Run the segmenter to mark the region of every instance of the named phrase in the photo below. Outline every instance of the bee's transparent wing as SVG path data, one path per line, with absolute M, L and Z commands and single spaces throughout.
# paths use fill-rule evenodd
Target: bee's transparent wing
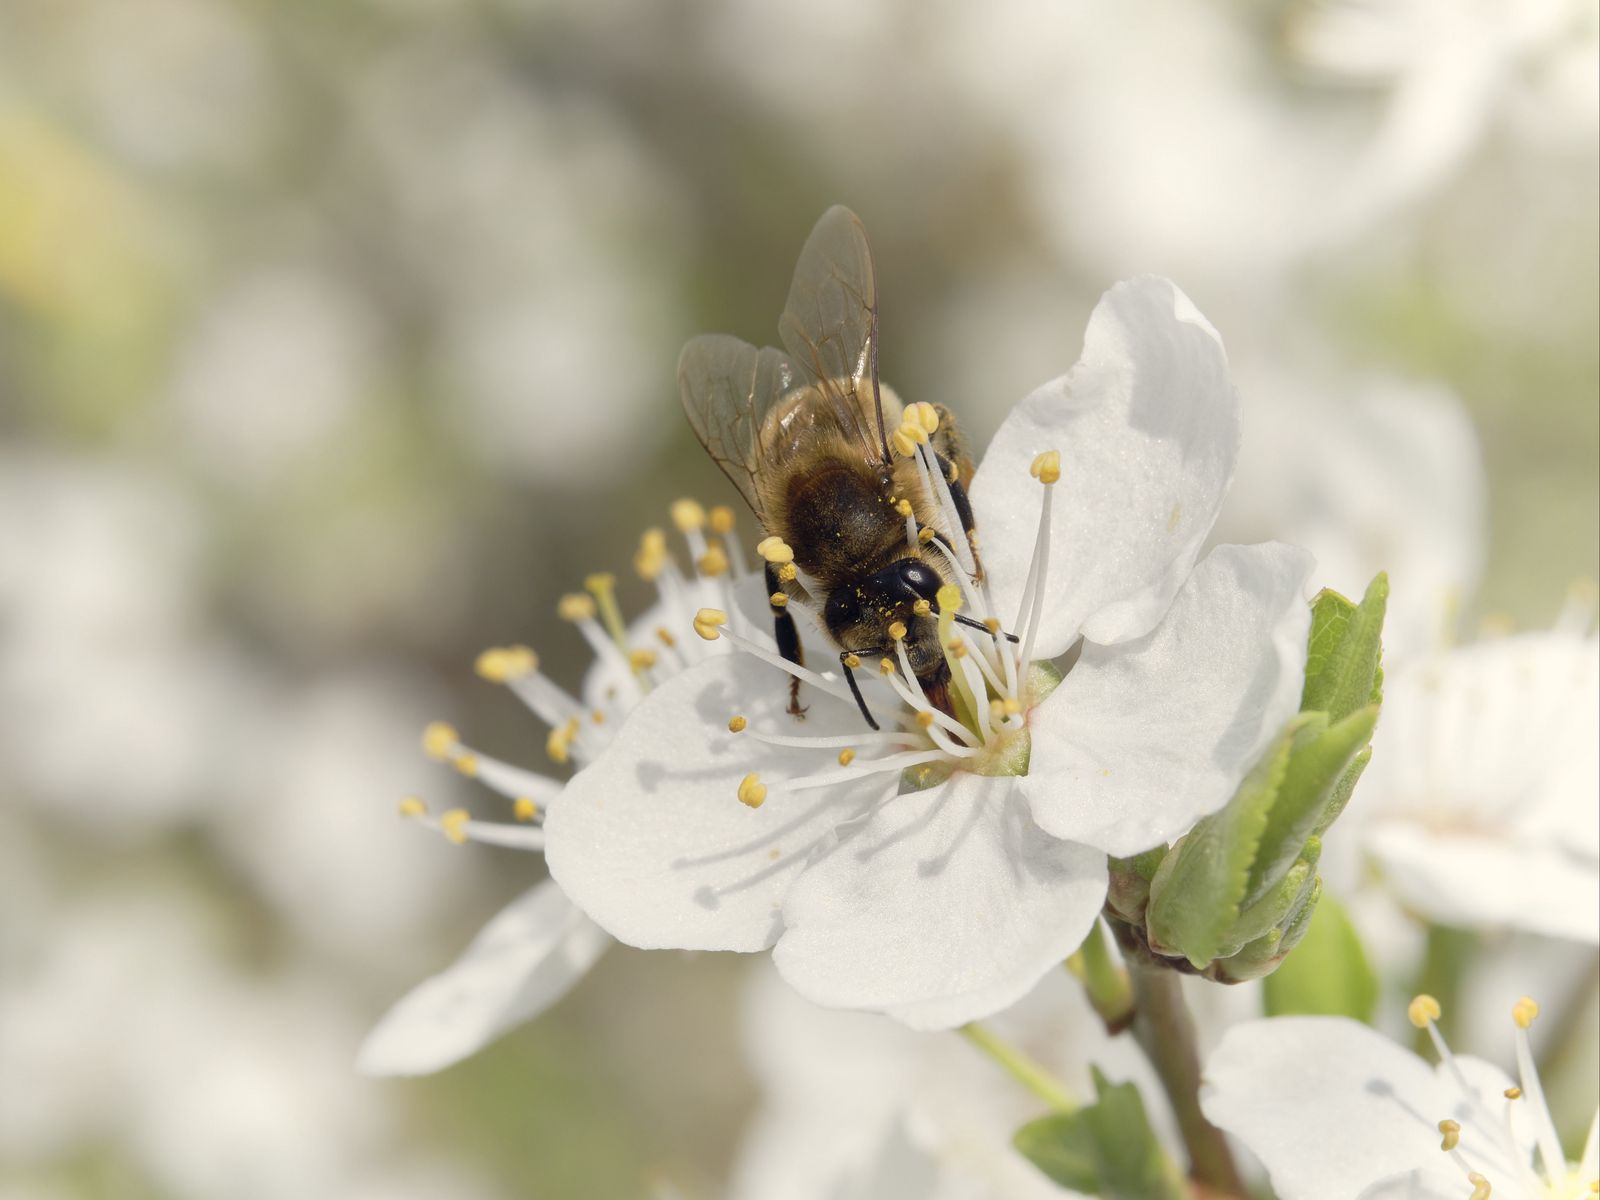
M 791 357 L 810 377 L 825 398 L 838 425 L 860 445 L 867 462 L 889 461 L 877 375 L 877 298 L 871 255 L 863 225 L 853 212 L 842 206 L 833 206 L 817 222 L 800 255 L 778 332 Z
M 765 520 L 759 483 L 763 468 L 760 436 L 763 419 L 773 403 L 795 383 L 794 372 L 786 357 L 774 348 L 757 348 L 725 334 L 695 336 L 684 348 L 678 366 L 679 396 L 690 423 L 701 444 L 740 492 L 758 519 Z

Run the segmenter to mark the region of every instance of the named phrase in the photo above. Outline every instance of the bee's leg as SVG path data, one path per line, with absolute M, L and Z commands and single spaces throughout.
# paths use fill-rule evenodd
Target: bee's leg
M 969 544 L 977 570 L 975 576 L 976 581 L 981 582 L 984 574 L 978 547 L 975 520 L 963 480 L 970 476 L 970 466 L 964 471 L 957 464 L 962 461 L 958 459 L 953 461 L 942 453 L 936 453 L 936 460 L 946 479 L 950 492 Z
M 777 567 L 770 562 L 765 565 L 765 580 L 769 590 L 769 607 L 773 617 L 775 638 L 778 650 L 784 659 L 799 666 L 804 666 L 803 651 L 795 621 L 786 607 L 790 593 L 778 575 Z M 806 710 L 799 702 L 800 680 L 796 677 L 790 677 L 788 714 L 802 718 Z M 772 597 L 785 597 L 784 604 L 775 603 Z
M 863 717 L 872 730 L 877 731 L 880 727 L 870 712 L 855 676 L 850 661 L 853 657 L 859 662 L 858 656 L 849 651 L 841 651 L 839 657 L 840 665 L 854 698 Z

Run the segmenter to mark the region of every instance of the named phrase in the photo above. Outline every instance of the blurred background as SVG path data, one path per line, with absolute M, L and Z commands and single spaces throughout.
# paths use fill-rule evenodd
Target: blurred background
M 850 204 L 872 234 L 880 282 L 883 375 L 905 396 L 950 404 L 980 448 L 1015 400 L 1075 361 L 1093 302 L 1118 277 L 1170 274 L 1223 333 L 1245 404 L 1245 454 L 1220 536 L 1301 540 L 1320 554 L 1323 582 L 1356 591 L 1379 566 L 1394 575 L 1393 653 L 1424 650 L 1447 632 L 1548 626 L 1597 567 L 1598 20 L 1594 0 L 1041 4 L 354 0 L 338 4 L 244 0 L 7 0 L 0 16 L 0 1185 L 13 1198 L 634 1196 L 666 1180 L 689 1196 L 717 1195 L 756 1094 L 739 1049 L 742 961 L 615 950 L 558 1008 L 475 1059 L 426 1080 L 365 1080 L 351 1067 L 361 1036 L 392 999 L 453 956 L 490 914 L 544 872 L 536 855 L 450 843 L 394 815 L 402 794 L 485 809 L 483 798 L 417 748 L 426 721 L 445 717 L 484 750 L 536 766 L 545 730 L 471 668 L 485 645 L 529 642 L 558 680 L 576 686 L 588 655 L 554 604 L 592 571 L 617 570 L 630 613 L 648 594 L 627 569 L 639 536 L 678 496 L 733 500 L 681 421 L 673 371 L 682 341 L 703 330 L 772 341 L 797 250 L 826 205 Z

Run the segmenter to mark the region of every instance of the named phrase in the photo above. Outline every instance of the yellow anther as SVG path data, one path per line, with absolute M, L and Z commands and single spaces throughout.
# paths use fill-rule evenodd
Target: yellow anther
M 856 752 L 852 749 L 846 748 L 839 751 L 838 760 L 840 766 L 848 766 L 856 758 Z
M 1057 483 L 1060 478 L 1060 453 L 1054 449 L 1037 454 L 1030 465 L 1030 475 L 1048 485 Z
M 474 753 L 464 752 L 454 756 L 451 760 L 452 765 L 463 775 L 469 778 L 476 777 L 479 767 L 479 759 Z
M 932 434 L 938 430 L 940 423 L 939 415 L 935 406 L 927 402 L 917 402 L 906 409 L 902 420 L 906 424 L 916 423 L 926 434 Z
M 760 781 L 757 773 L 752 772 L 746 775 L 740 782 L 737 793 L 739 801 L 746 806 L 753 809 L 761 807 L 767 795 L 767 788 Z
M 423 816 L 426 812 L 426 806 L 422 800 L 415 796 L 406 796 L 399 802 L 398 811 L 401 816 L 411 818 Z
M 902 423 L 898 431 L 904 434 L 909 441 L 916 445 L 925 445 L 929 440 L 928 431 L 916 420 L 907 417 Z
M 748 723 L 747 718 L 742 715 L 736 714 L 729 719 L 727 726 L 729 732 L 736 734 L 741 732 L 748 727 Z
M 895 451 L 902 457 L 910 458 L 916 454 L 917 443 L 907 432 L 904 425 L 895 431 L 890 440 Z
M 858 669 L 861 665 L 861 659 L 856 653 L 851 653 L 846 655 L 843 661 L 845 666 L 850 669 Z
M 613 591 L 616 583 L 616 578 L 614 574 L 606 572 L 596 572 L 585 577 L 584 586 L 586 590 L 597 596 Z
M 459 741 L 457 731 L 450 724 L 437 720 L 426 727 L 422 736 L 422 745 L 426 754 L 437 761 L 445 761 L 451 754 Z
M 1473 1184 L 1473 1190 L 1470 1194 L 1469 1200 L 1488 1200 L 1492 1193 L 1492 1187 L 1488 1179 L 1478 1172 L 1469 1172 L 1468 1181 Z
M 665 647 L 671 648 L 676 645 L 676 637 L 671 631 L 664 627 L 658 627 L 654 634 Z
M 700 503 L 692 499 L 684 498 L 676 501 L 671 505 L 670 514 L 675 527 L 681 532 L 686 533 L 703 528 L 707 519 L 706 511 Z
M 1022 706 L 1020 702 L 1014 698 L 1008 697 L 1003 700 L 1002 705 L 1004 713 L 1008 716 L 1012 716 L 1020 714 L 1022 710 Z
M 916 615 L 921 616 L 928 615 L 931 611 L 931 602 L 923 597 L 913 603 L 912 611 Z
M 724 505 L 718 505 L 709 510 L 709 525 L 713 532 L 723 536 L 732 532 L 735 527 L 735 512 L 731 507 Z
M 1589 1192 L 1594 1195 L 1600 1195 L 1600 1177 L 1590 1181 L 1588 1188 Z
M 896 620 L 889 624 L 887 631 L 891 639 L 898 642 L 902 640 L 906 637 L 908 632 L 907 627 L 904 622 Z
M 603 725 L 607 719 L 605 711 L 598 709 L 591 711 L 590 718 L 595 725 Z
M 913 515 L 913 507 L 910 501 L 906 499 L 900 499 L 894 506 L 898 514 L 902 517 L 909 517 Z
M 1518 1027 L 1524 1030 L 1528 1030 L 1539 1014 L 1539 1006 L 1531 997 L 1523 996 L 1516 1003 L 1513 1008 L 1513 1018 Z
M 537 655 L 527 646 L 515 645 L 506 647 L 494 647 L 486 650 L 479 655 L 475 665 L 476 672 L 488 681 L 502 684 L 534 673 L 538 669 L 539 661 Z
M 628 656 L 630 668 L 636 673 L 654 667 L 659 657 L 652 648 L 642 647 L 631 651 Z
M 563 596 L 558 603 L 557 611 L 561 619 L 576 622 L 593 618 L 597 611 L 594 597 L 583 593 L 570 593 Z
M 996 617 L 988 617 L 983 620 L 983 624 L 985 628 L 991 635 L 1000 633 L 1002 628 L 1001 623 Z
M 965 641 L 953 641 L 949 647 L 949 651 L 952 657 L 959 659 L 966 657 L 968 653 L 967 645 Z
M 1504 1090 L 1503 1095 L 1508 1100 L 1513 1101 L 1522 1098 L 1522 1092 L 1519 1087 L 1513 1086 Z
M 563 764 L 569 761 L 571 746 L 577 735 L 580 727 L 578 719 L 573 718 L 562 726 L 551 730 L 547 738 L 546 752 L 553 761 Z
M 1421 1029 L 1440 1018 L 1442 1010 L 1438 1001 L 1430 995 L 1420 993 L 1409 1004 L 1407 1010 L 1408 1018 L 1415 1027 Z
M 1438 1130 L 1442 1135 L 1441 1150 L 1448 1151 L 1454 1150 L 1459 1143 L 1461 1127 L 1457 1121 L 1450 1119 L 1445 1119 L 1438 1122 Z
M 991 700 L 989 704 L 989 711 L 992 720 L 998 721 L 1004 719 L 1006 712 L 1003 702 L 997 698 Z
M 636 572 L 647 581 L 654 581 L 666 567 L 669 558 L 665 532 L 658 528 L 649 528 L 641 537 L 639 548 L 634 557 L 633 561 Z
M 952 584 L 943 584 L 936 593 L 936 600 L 941 611 L 948 612 L 960 611 L 962 596 L 960 588 Z
M 915 722 L 921 729 L 926 730 L 930 728 L 934 724 L 935 720 L 934 714 L 930 711 L 922 710 L 915 714 Z
M 710 577 L 720 576 L 728 572 L 730 568 L 730 561 L 725 551 L 719 544 L 714 543 L 709 545 L 705 554 L 701 556 L 697 564 L 701 573 Z
M 463 844 L 468 840 L 466 827 L 471 818 L 467 809 L 458 808 L 447 811 L 439 817 L 440 830 L 448 840 L 457 845 Z
M 728 622 L 728 614 L 720 610 L 709 608 L 700 608 L 693 619 L 693 627 L 698 636 L 707 641 L 715 641 L 719 636 L 719 628 Z
M 537 818 L 539 811 L 537 803 L 529 797 L 518 797 L 513 804 L 513 815 L 516 820 L 522 822 L 532 822 Z
M 894 674 L 896 670 L 894 660 L 886 656 L 879 659 L 879 664 L 878 668 L 881 675 L 886 676 Z
M 926 544 L 932 541 L 936 535 L 934 531 L 931 527 L 925 526 L 918 530 L 917 538 L 920 543 Z
M 789 599 L 786 593 L 780 591 L 769 594 L 769 605 L 774 608 L 781 609 L 787 606 Z
M 779 565 L 793 562 L 793 550 L 781 538 L 774 535 L 763 539 L 758 543 L 756 548 L 757 552 L 765 561 Z
M 792 562 L 788 562 L 781 565 L 778 569 L 777 573 L 780 580 L 784 582 L 792 582 L 797 578 L 798 572 L 796 565 Z

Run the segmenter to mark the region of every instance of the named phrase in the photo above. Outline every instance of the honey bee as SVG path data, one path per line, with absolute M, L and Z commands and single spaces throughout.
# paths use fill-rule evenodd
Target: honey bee
M 896 638 L 902 639 L 910 667 L 934 706 L 950 711 L 949 668 L 938 637 L 939 588 L 960 581 L 951 538 L 976 544 L 967 492 L 974 468 L 954 419 L 943 407 L 927 406 L 939 419 L 928 443 L 963 529 L 950 530 L 938 497 L 930 495 L 928 467 L 890 445 L 905 413 L 902 403 L 878 378 L 877 296 L 870 250 L 861 222 L 852 211 L 836 205 L 820 218 L 801 252 L 778 330 L 785 349 L 757 348 L 727 335 L 700 335 L 684 346 L 678 371 L 681 402 L 700 443 L 739 491 L 768 535 L 763 554 L 777 648 L 787 660 L 804 662 L 791 604 L 813 611 L 839 650 L 839 662 L 864 719 L 877 729 L 852 670 L 863 657 L 897 657 Z M 788 712 L 800 717 L 799 680 L 791 679 Z M 956 619 L 979 628 L 985 626 L 959 614 Z M 982 576 L 973 551 L 974 583 Z

